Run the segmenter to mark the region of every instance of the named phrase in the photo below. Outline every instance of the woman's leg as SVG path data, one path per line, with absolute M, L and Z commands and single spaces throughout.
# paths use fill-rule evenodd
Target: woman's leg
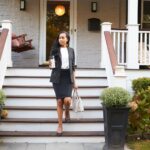
M 68 121 L 70 120 L 70 115 L 69 111 L 71 103 L 71 99 L 72 101 L 71 97 L 66 97 L 64 98 L 65 112 L 65 120 Z
M 57 133 L 60 134 L 61 134 L 63 130 L 62 125 L 63 109 L 63 100 L 62 99 L 58 99 L 57 102 L 57 106 L 58 120 L 58 126 Z

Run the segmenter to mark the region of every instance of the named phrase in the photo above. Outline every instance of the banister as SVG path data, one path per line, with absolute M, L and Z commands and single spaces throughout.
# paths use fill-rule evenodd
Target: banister
M 111 35 L 109 31 L 104 31 L 105 39 L 106 39 L 106 43 L 109 55 L 110 60 L 113 73 L 114 75 L 115 73 L 115 71 L 117 64 L 118 66 L 116 54 L 113 46 L 113 43 Z
M 9 30 L 7 29 L 3 29 L 0 36 L 0 61 L 3 53 L 3 52 L 6 41 Z

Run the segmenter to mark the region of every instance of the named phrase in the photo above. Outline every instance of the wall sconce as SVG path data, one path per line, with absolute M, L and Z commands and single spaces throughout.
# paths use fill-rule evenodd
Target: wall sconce
M 97 2 L 91 2 L 91 12 L 97 12 Z
M 20 10 L 23 11 L 25 10 L 26 6 L 26 0 L 20 0 Z

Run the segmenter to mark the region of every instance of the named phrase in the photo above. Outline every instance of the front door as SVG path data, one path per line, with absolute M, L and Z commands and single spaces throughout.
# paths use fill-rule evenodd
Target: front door
M 39 40 L 41 41 L 40 48 L 40 64 L 47 62 L 49 57 L 51 48 L 53 43 L 57 36 L 60 31 L 65 31 L 69 32 L 70 36 L 70 47 L 73 47 L 75 50 L 76 52 L 76 21 L 75 21 L 76 19 L 74 15 L 75 15 L 75 5 L 74 5 L 76 0 L 45 0 L 47 1 L 42 4 L 46 5 L 46 11 L 44 12 L 45 16 L 45 32 L 43 28 L 41 28 L 41 34 L 40 38 L 42 35 L 46 38 Z M 44 31 L 45 35 L 43 33 Z M 42 50 L 46 49 L 45 50 L 45 51 Z M 42 18 L 42 15 L 41 16 Z

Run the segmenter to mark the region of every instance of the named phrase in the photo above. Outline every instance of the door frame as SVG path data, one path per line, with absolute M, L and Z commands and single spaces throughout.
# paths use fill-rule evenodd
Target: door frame
M 45 63 L 46 63 L 46 24 L 47 8 L 47 1 L 49 0 L 40 0 L 40 29 L 39 50 L 39 65 L 41 65 Z M 70 41 L 71 43 L 71 47 L 73 47 L 75 51 L 75 56 L 77 53 L 76 49 L 77 47 L 77 0 L 50 0 L 53 1 L 70 1 L 70 7 L 72 8 L 70 12 L 70 33 L 72 37 L 72 41 Z M 76 63 L 76 60 L 75 61 Z

